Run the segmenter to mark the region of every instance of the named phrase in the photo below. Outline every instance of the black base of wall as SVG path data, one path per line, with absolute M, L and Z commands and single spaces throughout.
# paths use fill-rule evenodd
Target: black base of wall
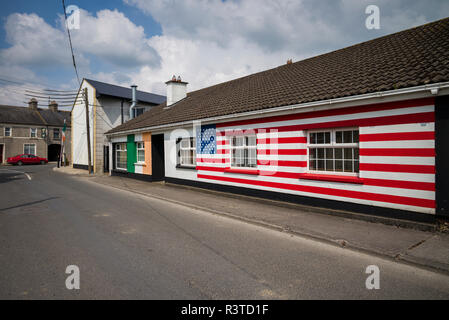
M 176 178 L 166 177 L 165 181 L 169 183 L 177 184 L 195 187 L 217 191 L 262 198 L 271 200 L 284 201 L 297 204 L 323 208 L 327 208 L 335 210 L 342 210 L 382 217 L 428 223 L 435 223 L 437 218 L 433 215 L 417 213 L 415 212 L 381 207 L 357 204 L 353 203 L 302 196 L 283 193 L 232 186 L 180 179 Z
M 120 176 L 134 179 L 143 181 L 152 182 L 153 180 L 151 175 L 140 174 L 134 173 L 130 173 L 116 170 L 112 170 L 111 175 L 114 176 Z
M 73 163 L 73 168 L 75 169 L 79 169 L 88 170 L 88 165 L 74 164 Z

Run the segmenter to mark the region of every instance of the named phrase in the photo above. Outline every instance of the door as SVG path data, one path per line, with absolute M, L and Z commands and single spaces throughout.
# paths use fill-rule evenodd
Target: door
M 3 163 L 4 153 L 4 149 L 3 151 L 4 145 L 2 144 L 0 144 L 0 164 Z
M 103 154 L 104 172 L 109 172 L 109 146 L 103 146 Z
M 165 171 L 164 148 L 164 134 L 160 134 L 151 136 L 152 158 L 152 181 L 161 181 L 165 179 Z

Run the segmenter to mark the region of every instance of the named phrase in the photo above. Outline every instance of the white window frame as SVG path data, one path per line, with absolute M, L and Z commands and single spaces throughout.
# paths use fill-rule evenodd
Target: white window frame
M 251 134 L 242 134 L 232 135 L 230 138 L 230 165 L 231 169 L 257 169 L 257 136 L 255 132 Z M 234 159 L 234 154 L 239 150 L 243 151 L 243 157 L 239 157 L 243 160 L 243 165 L 236 165 L 236 161 Z M 254 150 L 254 162 L 252 165 L 249 160 L 253 158 L 249 156 L 250 154 L 250 150 Z M 238 138 L 242 140 L 242 145 L 237 145 Z M 249 143 L 252 139 L 254 141 L 254 145 L 250 145 Z
M 143 164 L 144 162 L 145 164 L 145 146 L 144 142 L 136 142 L 136 155 L 137 163 Z M 143 153 L 143 161 L 141 160 L 139 160 L 139 151 L 142 151 Z
M 115 146 L 114 151 L 115 155 L 115 169 L 127 171 L 127 143 L 117 143 Z M 126 158 L 125 167 L 119 167 L 118 164 L 119 164 L 118 157 L 118 153 L 120 152 L 125 152 L 126 154 Z M 120 151 L 117 147 L 119 146 L 124 146 L 124 149 L 120 149 Z
M 23 146 L 23 154 L 29 154 L 37 156 L 36 155 L 36 144 L 34 143 L 24 143 Z M 27 146 L 33 146 L 34 150 L 34 153 L 29 152 L 25 152 L 25 146 L 29 145 Z
M 4 127 L 4 137 L 12 137 L 12 133 L 13 131 L 12 127 Z M 6 129 L 9 129 L 9 135 L 6 135 Z
M 194 137 L 180 137 L 178 141 L 178 165 L 182 167 L 192 167 L 192 168 L 196 167 L 196 138 Z M 185 159 L 187 158 L 183 156 L 183 151 L 190 155 L 191 156 L 187 157 L 192 159 L 192 163 L 191 163 Z M 183 145 L 183 142 L 185 142 L 188 141 L 188 146 Z
M 354 172 L 355 158 L 357 160 L 360 167 L 360 155 L 356 158 L 353 151 L 352 154 L 352 172 L 344 172 L 344 150 L 343 152 L 342 165 L 343 171 L 335 171 L 326 170 L 326 158 L 324 158 L 324 162 L 325 170 L 310 169 L 311 149 L 320 148 L 329 149 L 327 148 L 340 149 L 355 149 L 353 148 L 359 149 L 359 142 L 347 143 L 336 143 L 336 133 L 342 131 L 357 131 L 360 135 L 358 127 L 351 127 L 349 128 L 337 128 L 327 129 L 311 130 L 307 132 L 307 172 L 310 173 L 319 174 L 336 175 L 353 176 L 358 177 L 360 170 Z M 319 133 L 321 132 L 330 132 L 330 139 L 329 143 L 315 144 L 311 144 L 311 133 Z M 336 158 L 334 154 L 333 159 L 333 168 L 335 169 Z
M 36 138 L 37 136 L 37 128 L 30 128 L 30 137 L 32 138 Z M 33 137 L 33 133 L 34 131 L 34 135 Z

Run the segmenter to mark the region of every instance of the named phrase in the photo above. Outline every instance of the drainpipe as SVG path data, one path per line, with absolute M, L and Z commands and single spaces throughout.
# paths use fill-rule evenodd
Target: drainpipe
M 131 86 L 132 90 L 132 102 L 129 111 L 129 119 L 130 121 L 133 117 L 133 110 L 137 103 L 136 95 L 136 91 L 137 85 L 133 85 Z

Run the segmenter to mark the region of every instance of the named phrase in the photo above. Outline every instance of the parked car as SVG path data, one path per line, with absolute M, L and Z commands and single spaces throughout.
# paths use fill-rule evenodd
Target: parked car
M 46 158 L 42 158 L 34 155 L 28 154 L 23 154 L 7 158 L 7 163 L 15 165 L 32 164 L 45 164 L 49 162 Z

